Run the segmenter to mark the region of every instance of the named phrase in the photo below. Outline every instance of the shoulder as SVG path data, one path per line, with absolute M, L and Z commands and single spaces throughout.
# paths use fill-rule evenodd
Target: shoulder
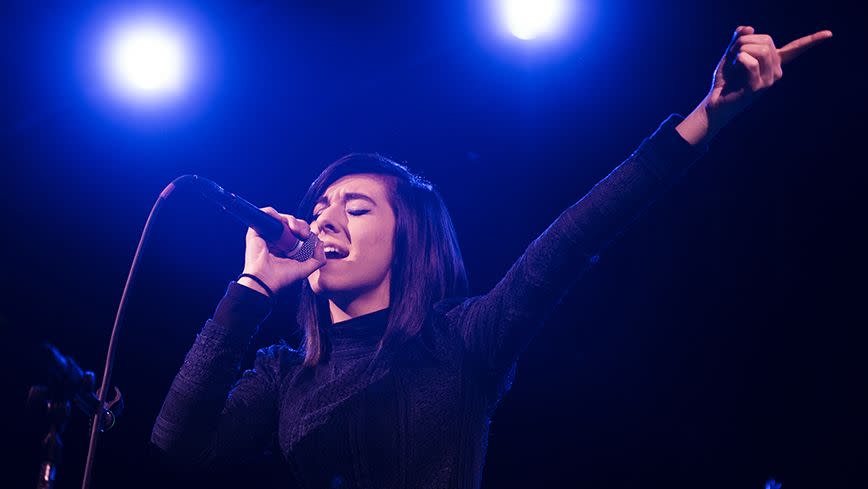
M 445 318 L 447 319 L 464 310 L 468 304 L 473 302 L 478 297 L 449 297 L 435 303 L 433 310 L 434 317 Z
M 463 344 L 465 340 L 466 324 L 471 321 L 476 308 L 474 306 L 480 298 L 480 296 L 474 296 L 472 297 L 450 297 L 442 300 L 436 303 L 433 308 L 432 313 L 429 317 L 429 321 L 435 329 L 441 332 L 447 336 Z
M 278 377 L 289 370 L 303 363 L 304 359 L 304 355 L 301 350 L 292 348 L 288 344 L 281 342 L 257 350 L 254 362 L 254 370 L 264 371 Z
M 452 297 L 441 300 L 434 305 L 433 312 L 433 317 L 435 321 L 448 328 L 454 328 L 468 320 L 467 314 L 474 309 L 474 305 L 480 300 L 481 296 L 473 296 L 471 297 Z

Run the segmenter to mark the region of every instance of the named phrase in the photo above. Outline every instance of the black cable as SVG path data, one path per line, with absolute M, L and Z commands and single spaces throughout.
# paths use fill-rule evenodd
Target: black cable
M 106 395 L 109 389 L 113 364 L 117 347 L 119 335 L 130 291 L 135 278 L 143 249 L 151 232 L 152 224 L 160 209 L 161 205 L 180 184 L 195 177 L 191 175 L 183 175 L 172 181 L 160 194 L 152 208 L 144 226 L 127 278 L 116 314 L 107 352 L 102 382 L 97 395 L 101 406 L 106 403 Z M 89 489 L 94 462 L 95 452 L 99 434 L 103 423 L 100 418 L 103 414 L 101 410 L 92 417 L 91 430 L 88 451 L 81 489 Z

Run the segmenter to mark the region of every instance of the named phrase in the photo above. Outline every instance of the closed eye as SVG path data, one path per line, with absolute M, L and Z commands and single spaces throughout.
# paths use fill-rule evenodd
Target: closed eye
M 357 209 L 355 210 L 349 210 L 347 211 L 350 215 L 357 216 L 363 215 L 368 213 L 371 211 L 368 209 Z

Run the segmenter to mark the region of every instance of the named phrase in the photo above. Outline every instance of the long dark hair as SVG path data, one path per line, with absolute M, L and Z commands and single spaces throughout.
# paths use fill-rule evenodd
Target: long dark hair
M 395 234 L 390 287 L 390 309 L 387 326 L 378 346 L 378 352 L 385 347 L 399 344 L 419 333 L 429 313 L 436 302 L 448 297 L 465 296 L 468 288 L 466 272 L 454 228 L 448 211 L 439 193 L 428 181 L 410 172 L 406 167 L 378 154 L 354 153 L 342 157 L 325 168 L 310 186 L 299 207 L 298 215 L 310 221 L 315 203 L 330 185 L 342 177 L 354 174 L 373 174 L 382 176 L 387 187 L 388 197 L 396 218 Z M 327 300 L 315 295 L 306 279 L 302 284 L 297 320 L 304 331 L 304 366 L 314 366 L 319 362 L 322 351 L 319 328 L 331 324 Z

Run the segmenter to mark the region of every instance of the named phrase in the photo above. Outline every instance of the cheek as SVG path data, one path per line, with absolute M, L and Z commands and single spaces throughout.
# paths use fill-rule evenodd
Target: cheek
M 392 257 L 394 245 L 395 224 L 393 220 L 379 220 L 362 223 L 363 222 L 354 223 L 356 226 L 351 225 L 349 230 L 353 244 L 359 252 L 359 260 L 364 256 L 364 261 L 368 264 L 390 262 Z
M 378 267 L 390 267 L 393 260 L 394 252 L 394 230 L 389 228 L 379 230 L 371 239 L 370 248 L 375 256 L 375 261 Z

